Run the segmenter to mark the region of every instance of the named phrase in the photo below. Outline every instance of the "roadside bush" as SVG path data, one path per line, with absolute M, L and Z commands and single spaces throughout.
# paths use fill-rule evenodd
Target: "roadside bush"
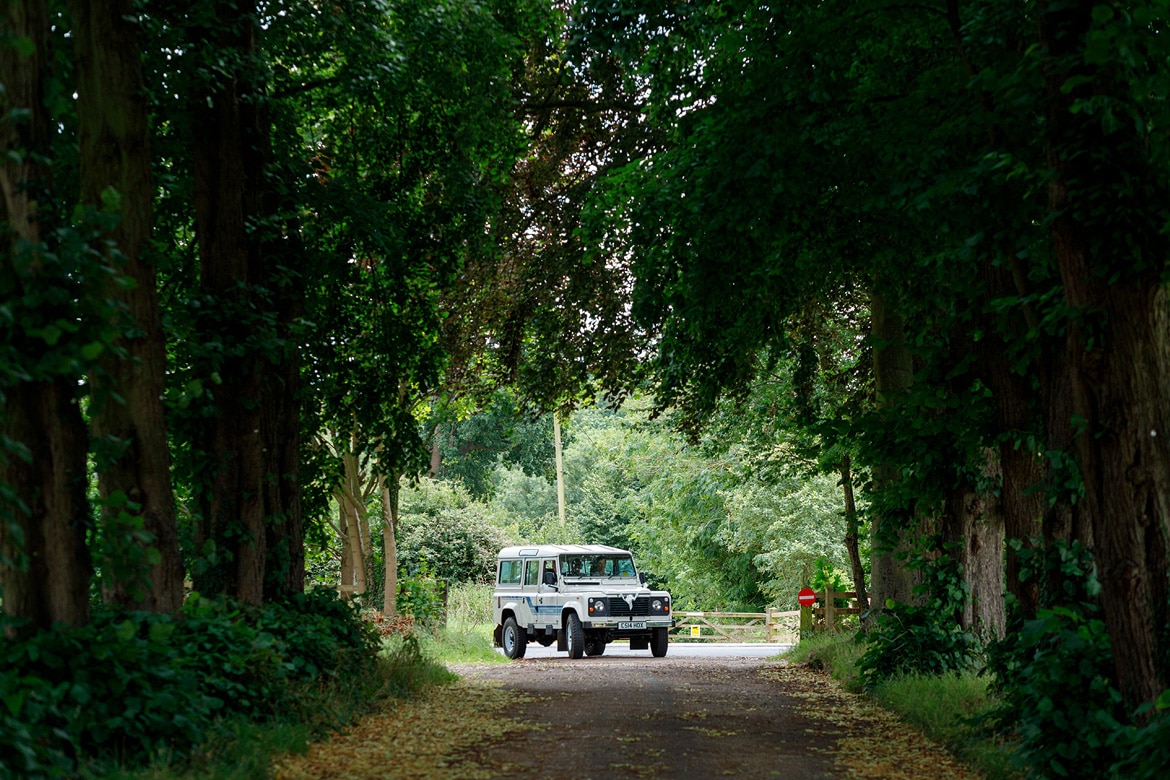
M 1100 588 L 1095 577 L 1091 555 L 1079 544 L 1058 544 L 1031 552 L 1027 561 L 1030 571 L 1042 575 L 1047 605 L 1031 620 L 1013 613 L 1005 639 L 989 650 L 989 667 L 995 676 L 995 689 L 1004 705 L 992 715 L 999 728 L 1019 736 L 1021 758 L 1031 777 L 1115 777 L 1138 780 L 1166 777 L 1170 769 L 1170 691 L 1157 702 L 1161 709 L 1144 725 L 1139 713 L 1128 713 L 1121 694 L 1114 684 L 1111 643 L 1096 600 Z
M 858 662 L 861 678 L 866 687 L 899 674 L 937 675 L 960 672 L 973 667 L 981 650 L 977 637 L 963 630 L 957 619 L 967 596 L 967 589 L 953 560 L 947 555 L 935 560 L 919 560 L 918 567 L 925 577 L 915 592 L 924 597 L 924 604 L 917 606 L 887 602 L 885 610 L 877 617 L 871 630 L 858 636 L 858 641 L 866 643 L 868 648 Z
M 1041 610 L 1035 619 L 1021 622 L 991 654 L 996 676 L 996 689 L 1004 704 L 997 717 L 1002 725 L 1013 730 L 1020 737 L 1021 753 L 1034 777 L 1067 776 L 1105 776 L 1116 759 L 1111 745 L 1125 718 L 1121 694 L 1110 684 L 1111 648 L 1106 628 L 1089 604 L 1080 608 L 1062 607 Z
M 361 676 L 374 660 L 378 644 L 376 633 L 330 591 L 307 594 L 260 608 L 244 608 L 230 601 L 192 597 L 178 618 L 148 613 L 120 613 L 98 608 L 88 627 L 43 631 L 18 640 L 0 639 L 0 777 L 74 777 L 83 769 L 114 763 L 141 765 L 162 752 L 183 752 L 206 740 L 216 720 L 233 715 L 262 720 L 285 711 L 298 683 L 326 677 Z
M 206 726 L 224 703 L 206 690 L 197 672 L 184 662 L 182 646 L 170 643 L 176 624 L 158 616 L 101 614 L 89 627 L 41 632 L 24 641 L 4 641 L 0 646 L 0 697 L 6 706 L 0 709 L 0 757 L 0 776 L 55 777 L 73 776 L 77 766 L 90 758 L 128 759 L 137 755 L 145 756 L 165 746 L 183 749 L 203 738 Z
M 1112 769 L 1113 776 L 1130 780 L 1159 780 L 1170 775 L 1170 688 L 1161 694 L 1157 703 L 1157 712 L 1151 721 L 1142 727 L 1132 727 L 1126 730 L 1125 736 L 1119 742 L 1119 753 L 1121 757 Z
M 488 582 L 493 576 L 497 551 L 506 544 L 505 533 L 491 521 L 490 511 L 482 504 L 472 503 L 463 489 L 429 486 L 426 490 L 403 492 L 397 548 L 399 566 L 410 574 L 416 574 L 424 567 L 436 578 L 450 582 Z
M 295 594 L 285 601 L 267 605 L 259 617 L 258 627 L 281 638 L 286 671 L 293 680 L 314 679 L 323 674 L 332 676 L 373 659 L 379 646 L 378 634 L 375 628 L 361 618 L 359 609 L 353 602 L 340 599 L 334 589 L 319 586 L 305 593 Z
M 420 574 L 408 575 L 399 573 L 397 606 L 400 614 L 408 615 L 424 626 L 435 626 L 442 622 L 444 617 L 444 604 L 443 599 L 444 585 L 429 575 L 424 568 Z

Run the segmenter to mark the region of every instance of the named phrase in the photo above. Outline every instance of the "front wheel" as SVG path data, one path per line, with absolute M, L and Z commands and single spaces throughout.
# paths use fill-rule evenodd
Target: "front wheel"
M 594 635 L 585 639 L 585 655 L 592 657 L 601 656 L 604 652 L 606 643 L 604 637 Z
M 653 628 L 650 645 L 653 657 L 663 657 L 667 654 L 668 644 L 668 633 L 667 628 Z
M 569 612 L 566 618 L 565 625 L 566 643 L 569 656 L 572 659 L 580 659 L 583 655 L 585 647 L 584 631 L 581 623 L 575 612 Z
M 525 633 L 519 626 L 513 617 L 508 617 L 505 622 L 502 631 L 502 646 L 507 657 L 514 660 L 523 658 L 526 650 L 527 638 Z

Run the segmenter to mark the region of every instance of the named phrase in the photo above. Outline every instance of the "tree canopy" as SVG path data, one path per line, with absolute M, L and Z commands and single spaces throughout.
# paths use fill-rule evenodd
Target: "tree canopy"
M 786 601 L 797 584 L 846 572 L 874 597 L 866 627 L 879 647 L 896 625 L 936 625 L 943 646 L 960 635 L 1001 651 L 997 675 L 1006 687 L 1041 674 L 1019 629 L 1043 642 L 1073 627 L 1093 635 L 1090 665 L 1121 729 L 1157 723 L 1170 685 L 1170 324 L 1168 310 L 1170 7 L 1165 1 L 722 2 L 486 0 L 215 0 L 10 0 L 0 20 L 3 264 L 0 268 L 0 580 L 5 640 L 35 642 L 61 627 L 84 631 L 96 610 L 178 614 L 198 594 L 252 606 L 301 597 L 313 548 L 338 549 L 353 580 L 380 553 L 393 603 L 399 534 L 405 569 L 482 580 L 492 545 L 513 538 L 610 543 L 635 548 L 665 584 L 747 608 Z M 547 412 L 565 421 L 569 521 L 550 521 L 547 488 L 555 478 Z

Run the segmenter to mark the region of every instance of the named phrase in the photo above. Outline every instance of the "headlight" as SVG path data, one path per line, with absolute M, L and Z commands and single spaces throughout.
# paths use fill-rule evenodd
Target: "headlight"
M 606 610 L 606 602 L 602 599 L 590 599 L 588 608 L 590 613 L 604 613 Z
M 651 611 L 655 613 L 669 613 L 670 609 L 669 599 L 655 598 L 651 602 Z

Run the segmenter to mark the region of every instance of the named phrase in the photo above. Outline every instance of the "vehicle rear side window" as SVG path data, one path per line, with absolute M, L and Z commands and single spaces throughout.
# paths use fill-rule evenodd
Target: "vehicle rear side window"
M 540 562 L 537 560 L 528 560 L 525 575 L 525 585 L 536 585 L 539 580 Z
M 522 561 L 517 560 L 500 560 L 498 583 L 502 585 L 519 585 L 521 580 Z

